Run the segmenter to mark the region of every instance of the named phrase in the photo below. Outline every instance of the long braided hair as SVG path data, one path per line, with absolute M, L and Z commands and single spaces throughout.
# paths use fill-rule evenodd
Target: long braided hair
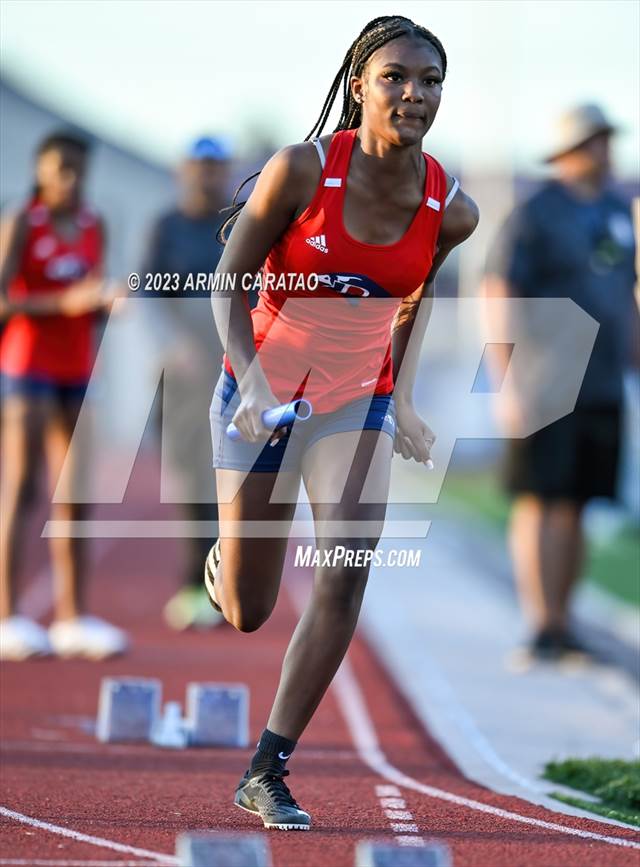
M 380 16 L 369 21 L 349 48 L 328 92 L 318 119 L 303 141 L 320 136 L 326 124 L 341 87 L 343 100 L 340 119 L 333 132 L 356 128 L 361 125 L 361 105 L 355 101 L 351 92 L 350 81 L 353 76 L 360 78 L 369 59 L 374 52 L 392 40 L 404 36 L 411 36 L 424 39 L 436 49 L 441 59 L 443 81 L 446 74 L 447 64 L 446 53 L 439 39 L 427 29 L 402 16 Z M 221 213 L 231 212 L 217 233 L 217 240 L 224 245 L 245 202 L 238 203 L 237 198 L 242 188 L 253 179 L 259 176 L 260 170 L 245 179 L 235 191 L 230 206 L 221 210 Z

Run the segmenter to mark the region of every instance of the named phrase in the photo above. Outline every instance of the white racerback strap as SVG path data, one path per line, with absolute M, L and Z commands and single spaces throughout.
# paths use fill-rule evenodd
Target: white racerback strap
M 455 196 L 460 186 L 459 182 L 457 178 L 453 177 L 453 184 L 450 191 L 447 196 L 445 202 L 445 209 L 446 209 Z
M 325 168 L 325 155 L 320 140 L 316 138 L 312 140 L 316 148 L 321 164 L 323 172 Z M 338 188 L 342 186 L 342 178 L 335 178 L 327 177 L 324 181 L 324 187 L 333 187 Z
M 314 138 L 313 143 L 317 151 L 321 163 L 322 171 L 325 167 L 325 155 L 319 138 Z

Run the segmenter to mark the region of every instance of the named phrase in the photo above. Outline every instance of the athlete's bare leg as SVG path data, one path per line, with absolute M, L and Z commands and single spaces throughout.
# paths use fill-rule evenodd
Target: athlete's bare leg
M 392 441 L 387 434 L 376 431 L 336 433 L 315 442 L 303 457 L 303 474 L 314 517 L 317 548 L 325 549 L 340 545 L 356 549 L 375 549 L 383 528 L 389 487 Z M 330 684 L 347 650 L 355 629 L 369 572 L 369 566 L 343 566 L 333 567 L 321 566 L 316 569 L 312 594 L 287 649 L 278 690 L 267 725 L 268 729 L 292 740 L 299 739 Z M 336 522 L 338 527 L 347 521 L 358 521 L 366 525 L 350 539 L 338 536 L 325 522 Z M 343 484 L 346 477 L 347 481 L 340 503 L 328 502 L 337 486 Z M 373 502 L 359 503 L 360 493 L 368 475 L 367 496 Z M 352 462 L 350 444 L 354 437 L 361 439 Z
M 227 469 L 216 469 L 221 548 L 221 563 L 215 578 L 215 595 L 226 619 L 239 630 L 249 632 L 258 629 L 269 617 L 277 599 L 291 524 L 295 511 L 301 476 L 299 472 L 267 473 L 258 472 L 250 473 Z M 272 536 L 235 535 L 233 530 L 244 530 L 246 521 L 255 521 L 259 529 L 261 524 L 268 521 L 278 523 L 278 535 Z M 269 502 L 277 478 L 279 490 L 283 484 L 290 495 L 277 498 L 291 500 L 291 502 Z
M 43 431 L 47 414 L 51 410 L 48 401 L 42 398 L 27 398 L 20 396 L 9 396 L 2 403 L 2 433 L 0 487 L 0 620 L 14 614 L 15 602 L 15 583 L 24 528 L 29 508 L 34 499 L 37 485 L 37 476 L 42 450 Z
M 84 503 L 75 502 L 77 496 L 82 494 L 83 483 L 86 479 L 87 465 L 86 454 L 87 442 L 70 444 L 82 403 L 77 399 L 60 404 L 48 420 L 45 431 L 45 442 L 51 499 L 56 489 L 61 502 L 52 502 L 51 519 L 57 521 L 80 521 L 85 517 L 87 509 Z M 54 579 L 55 619 L 60 620 L 74 619 L 84 611 L 83 595 L 86 569 L 86 540 L 69 535 L 67 536 L 52 536 L 49 541 Z M 60 476 L 64 465 L 65 474 Z

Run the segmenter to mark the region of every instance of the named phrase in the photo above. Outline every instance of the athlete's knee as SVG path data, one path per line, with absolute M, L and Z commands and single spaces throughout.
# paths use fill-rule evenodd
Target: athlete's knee
M 328 550 L 331 554 L 328 562 L 317 571 L 314 590 L 316 601 L 319 605 L 327 604 L 334 616 L 341 613 L 349 615 L 360 606 L 366 585 L 371 561 L 371 553 L 377 544 L 376 540 L 365 538 L 350 541 L 348 543 L 338 540 Z
M 317 608 L 326 610 L 335 623 L 341 618 L 351 619 L 359 611 L 367 581 L 367 574 L 362 570 L 353 570 L 348 567 L 335 572 L 328 572 L 321 575 L 317 581 L 314 593 L 314 600 Z
M 225 607 L 225 616 L 229 623 L 240 632 L 248 633 L 257 631 L 268 619 L 271 613 L 271 608 L 258 602 L 255 602 L 248 605 L 238 604 L 231 604 Z

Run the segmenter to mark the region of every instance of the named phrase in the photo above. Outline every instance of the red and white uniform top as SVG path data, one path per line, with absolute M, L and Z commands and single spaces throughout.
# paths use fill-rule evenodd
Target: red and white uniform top
M 407 231 L 398 242 L 388 245 L 374 245 L 358 241 L 347 233 L 343 220 L 346 181 L 350 160 L 358 130 L 352 129 L 334 133 L 325 162 L 319 140 L 315 142 L 324 169 L 311 204 L 287 229 L 268 254 L 260 279 L 263 288 L 256 307 L 251 311 L 254 339 L 260 362 L 272 390 L 281 403 L 302 395 L 312 403 L 314 412 L 330 412 L 360 397 L 393 392 L 390 326 L 402 299 L 414 293 L 425 281 L 431 269 L 444 211 L 458 186 L 447 196 L 447 173 L 435 159 L 425 152 L 426 178 L 422 201 Z M 225 354 L 224 367 L 233 376 L 229 360 Z
M 72 317 L 60 314 L 37 316 L 18 314 L 11 317 L 0 339 L 0 372 L 13 376 L 34 376 L 61 384 L 82 382 L 89 379 L 94 361 L 93 330 L 95 314 L 90 313 Z M 17 301 L 30 295 L 58 291 L 77 281 L 101 265 L 103 256 L 103 239 L 98 216 L 84 206 L 79 207 L 75 217 L 77 231 L 73 240 L 68 240 L 57 234 L 48 209 L 35 199 L 28 205 L 26 213 L 28 230 L 17 273 L 8 289 L 8 299 Z

